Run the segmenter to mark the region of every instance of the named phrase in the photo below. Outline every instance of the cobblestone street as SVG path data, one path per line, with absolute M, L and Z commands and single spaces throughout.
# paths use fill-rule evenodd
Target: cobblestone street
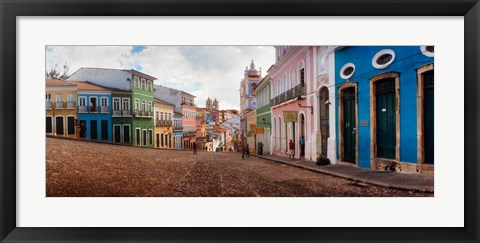
M 46 160 L 47 196 L 70 197 L 68 196 L 103 197 L 130 197 L 134 196 L 149 197 L 195 197 L 199 196 L 208 197 L 286 197 L 309 196 L 320 197 L 397 196 L 405 197 L 418 196 L 433 196 L 433 193 L 424 193 L 400 190 L 358 183 L 345 179 L 304 170 L 253 157 L 242 160 L 240 154 L 227 152 L 217 153 L 199 151 L 197 155 L 193 155 L 191 151 L 160 150 L 156 149 L 142 148 L 51 138 L 46 138 L 47 156 Z

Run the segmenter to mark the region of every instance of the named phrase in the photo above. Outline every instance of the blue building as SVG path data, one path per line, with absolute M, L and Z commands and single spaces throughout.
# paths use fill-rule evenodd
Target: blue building
M 69 81 L 77 85 L 78 113 L 77 117 L 79 121 L 80 131 L 80 139 L 92 140 L 108 142 L 112 142 L 112 123 L 111 106 L 112 100 L 111 91 L 105 88 L 88 82 Z
M 434 46 L 354 46 L 352 47 L 338 47 L 335 52 L 336 118 L 336 134 L 338 139 L 337 150 L 337 157 L 339 161 L 353 163 L 359 167 L 366 168 L 402 171 L 433 172 L 434 168 Z
M 174 145 L 175 149 L 182 149 L 183 131 L 182 121 L 183 115 L 182 113 L 174 112 L 173 117 L 173 129 Z

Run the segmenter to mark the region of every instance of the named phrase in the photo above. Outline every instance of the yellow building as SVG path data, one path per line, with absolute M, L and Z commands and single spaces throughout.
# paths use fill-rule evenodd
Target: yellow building
M 155 118 L 154 121 L 155 125 L 154 132 L 155 133 L 154 140 L 154 148 L 167 148 L 174 149 L 175 147 L 173 136 L 173 121 L 174 105 L 159 99 L 154 99 Z
M 76 124 L 77 114 L 76 99 L 77 101 L 77 86 L 67 81 L 54 79 L 48 79 L 46 82 L 46 134 L 50 136 L 76 138 L 79 133 L 77 130 L 78 124 Z
M 249 146 L 249 149 L 251 153 L 255 153 L 256 151 L 256 110 L 252 110 L 245 114 L 246 118 L 247 128 L 247 142 Z

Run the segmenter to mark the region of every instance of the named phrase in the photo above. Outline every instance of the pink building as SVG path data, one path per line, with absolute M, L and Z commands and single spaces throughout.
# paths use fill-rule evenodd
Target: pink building
M 289 146 L 290 139 L 294 142 L 295 152 L 294 157 L 315 161 L 322 156 L 328 157 L 333 164 L 336 160 L 335 135 L 335 108 L 334 57 L 334 51 L 336 47 L 330 46 L 276 46 L 276 62 L 268 72 L 272 77 L 271 87 L 272 101 L 272 139 L 271 143 L 273 154 L 287 157 L 290 153 Z M 304 136 L 304 149 L 301 148 L 300 141 Z
M 272 150 L 274 155 L 287 156 L 292 153 L 289 148 L 289 142 L 293 141 L 295 149 L 295 159 L 305 155 L 301 153 L 300 140 L 303 136 L 306 141 L 310 138 L 306 131 L 306 121 L 311 111 L 311 108 L 301 107 L 296 103 L 299 96 L 305 99 L 307 94 L 308 71 L 307 66 L 307 54 L 309 47 L 276 46 L 276 62 L 270 70 L 272 92 Z M 307 106 L 304 100 L 302 106 Z

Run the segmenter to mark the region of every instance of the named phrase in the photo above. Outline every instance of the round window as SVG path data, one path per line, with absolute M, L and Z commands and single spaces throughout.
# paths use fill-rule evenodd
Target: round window
M 389 49 L 385 49 L 380 51 L 373 57 L 372 62 L 372 64 L 375 68 L 380 69 L 386 68 L 388 66 L 393 62 L 395 58 L 395 54 L 393 50 Z
M 430 57 L 434 57 L 434 46 L 421 46 L 420 48 L 422 53 L 426 56 Z
M 348 79 L 353 76 L 353 75 L 355 71 L 355 65 L 352 63 L 347 63 L 341 68 L 340 73 L 341 78 L 346 79 Z

